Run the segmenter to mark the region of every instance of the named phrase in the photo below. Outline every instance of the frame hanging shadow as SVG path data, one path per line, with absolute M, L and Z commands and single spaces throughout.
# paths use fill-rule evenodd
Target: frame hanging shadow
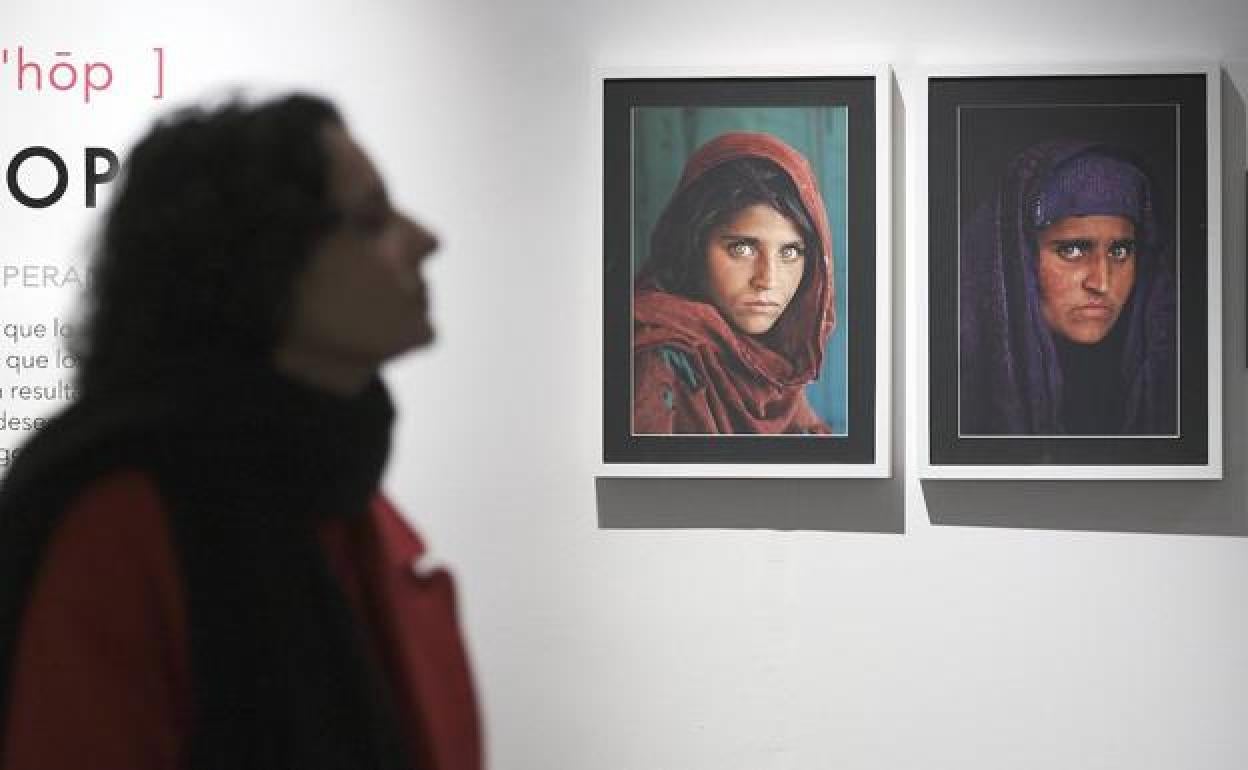
M 597 478 L 595 484 L 599 527 L 606 529 L 695 529 L 699 528 L 834 531 L 891 534 L 905 533 L 904 454 L 905 439 L 904 386 L 906 379 L 906 359 L 903 346 L 906 272 L 904 266 L 906 222 L 904 203 L 905 183 L 905 115 L 899 87 L 895 79 L 891 83 L 893 115 L 892 140 L 893 163 L 892 170 L 892 306 L 899 309 L 892 328 L 892 377 L 890 398 L 893 411 L 891 450 L 893 477 L 880 479 L 702 479 L 671 478 Z
M 1222 309 L 1224 365 L 1223 370 L 1224 478 L 1220 481 L 978 481 L 924 480 L 921 486 L 930 520 L 934 525 L 997 527 L 1137 533 L 1248 536 L 1248 485 L 1245 425 L 1248 420 L 1248 374 L 1237 359 L 1245 349 L 1245 292 L 1225 290 Z M 1223 175 L 1223 287 L 1241 289 L 1246 285 L 1245 174 L 1229 171 Z M 1222 133 L 1223 169 L 1248 168 L 1245 152 L 1246 125 L 1244 98 L 1226 72 L 1222 73 Z

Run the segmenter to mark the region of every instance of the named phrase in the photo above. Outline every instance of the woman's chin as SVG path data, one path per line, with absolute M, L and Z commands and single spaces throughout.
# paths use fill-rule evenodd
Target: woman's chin
M 771 317 L 763 318 L 756 316 L 749 316 L 745 318 L 736 318 L 732 319 L 732 325 L 739 331 L 750 336 L 760 336 L 764 335 L 774 327 L 776 319 Z
M 413 338 L 409 350 L 415 350 L 424 348 L 430 346 L 436 339 L 436 331 L 431 323 L 425 322 L 419 328 L 414 331 Z

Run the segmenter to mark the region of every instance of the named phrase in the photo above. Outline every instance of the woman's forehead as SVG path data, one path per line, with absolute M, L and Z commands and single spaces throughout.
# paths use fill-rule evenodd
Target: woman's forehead
M 1113 214 L 1109 215 L 1091 214 L 1089 215 L 1074 215 L 1061 218 L 1040 230 L 1043 237 L 1071 237 L 1086 236 L 1090 238 L 1097 237 L 1134 237 L 1135 222 L 1127 216 Z
M 342 203 L 363 203 L 379 195 L 384 196 L 384 187 L 379 174 L 368 156 L 343 126 L 331 125 L 325 131 L 326 146 L 330 164 L 330 181 L 332 194 Z

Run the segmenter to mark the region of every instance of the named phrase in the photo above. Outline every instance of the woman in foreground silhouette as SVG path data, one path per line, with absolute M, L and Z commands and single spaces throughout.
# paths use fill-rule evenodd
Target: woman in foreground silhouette
M 135 147 L 97 245 L 85 332 L 80 342 L 80 399 L 28 443 L 0 489 L 0 700 L 4 708 L 0 766 L 11 770 L 205 768 L 314 770 L 318 768 L 480 768 L 480 736 L 474 695 L 446 571 L 418 569 L 424 546 L 377 489 L 389 447 L 392 405 L 377 370 L 385 361 L 433 340 L 421 263 L 437 247 L 434 237 L 391 205 L 382 181 L 332 105 L 315 97 L 293 95 L 267 103 L 184 110 L 156 126 Z

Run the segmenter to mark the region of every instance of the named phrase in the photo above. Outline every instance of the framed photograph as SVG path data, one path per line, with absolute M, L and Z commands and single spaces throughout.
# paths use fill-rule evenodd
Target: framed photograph
M 602 381 L 602 476 L 887 476 L 889 472 L 889 170 L 891 75 L 885 68 L 832 75 L 635 70 L 599 73 L 603 149 Z
M 919 418 L 928 431 L 920 450 L 920 475 L 931 478 L 1221 479 L 1221 324 L 1219 72 L 1212 66 L 1180 67 L 955 73 L 928 76 L 920 168 L 926 173 L 916 218 L 926 229 L 914 239 L 927 253 L 919 260 L 921 393 Z

